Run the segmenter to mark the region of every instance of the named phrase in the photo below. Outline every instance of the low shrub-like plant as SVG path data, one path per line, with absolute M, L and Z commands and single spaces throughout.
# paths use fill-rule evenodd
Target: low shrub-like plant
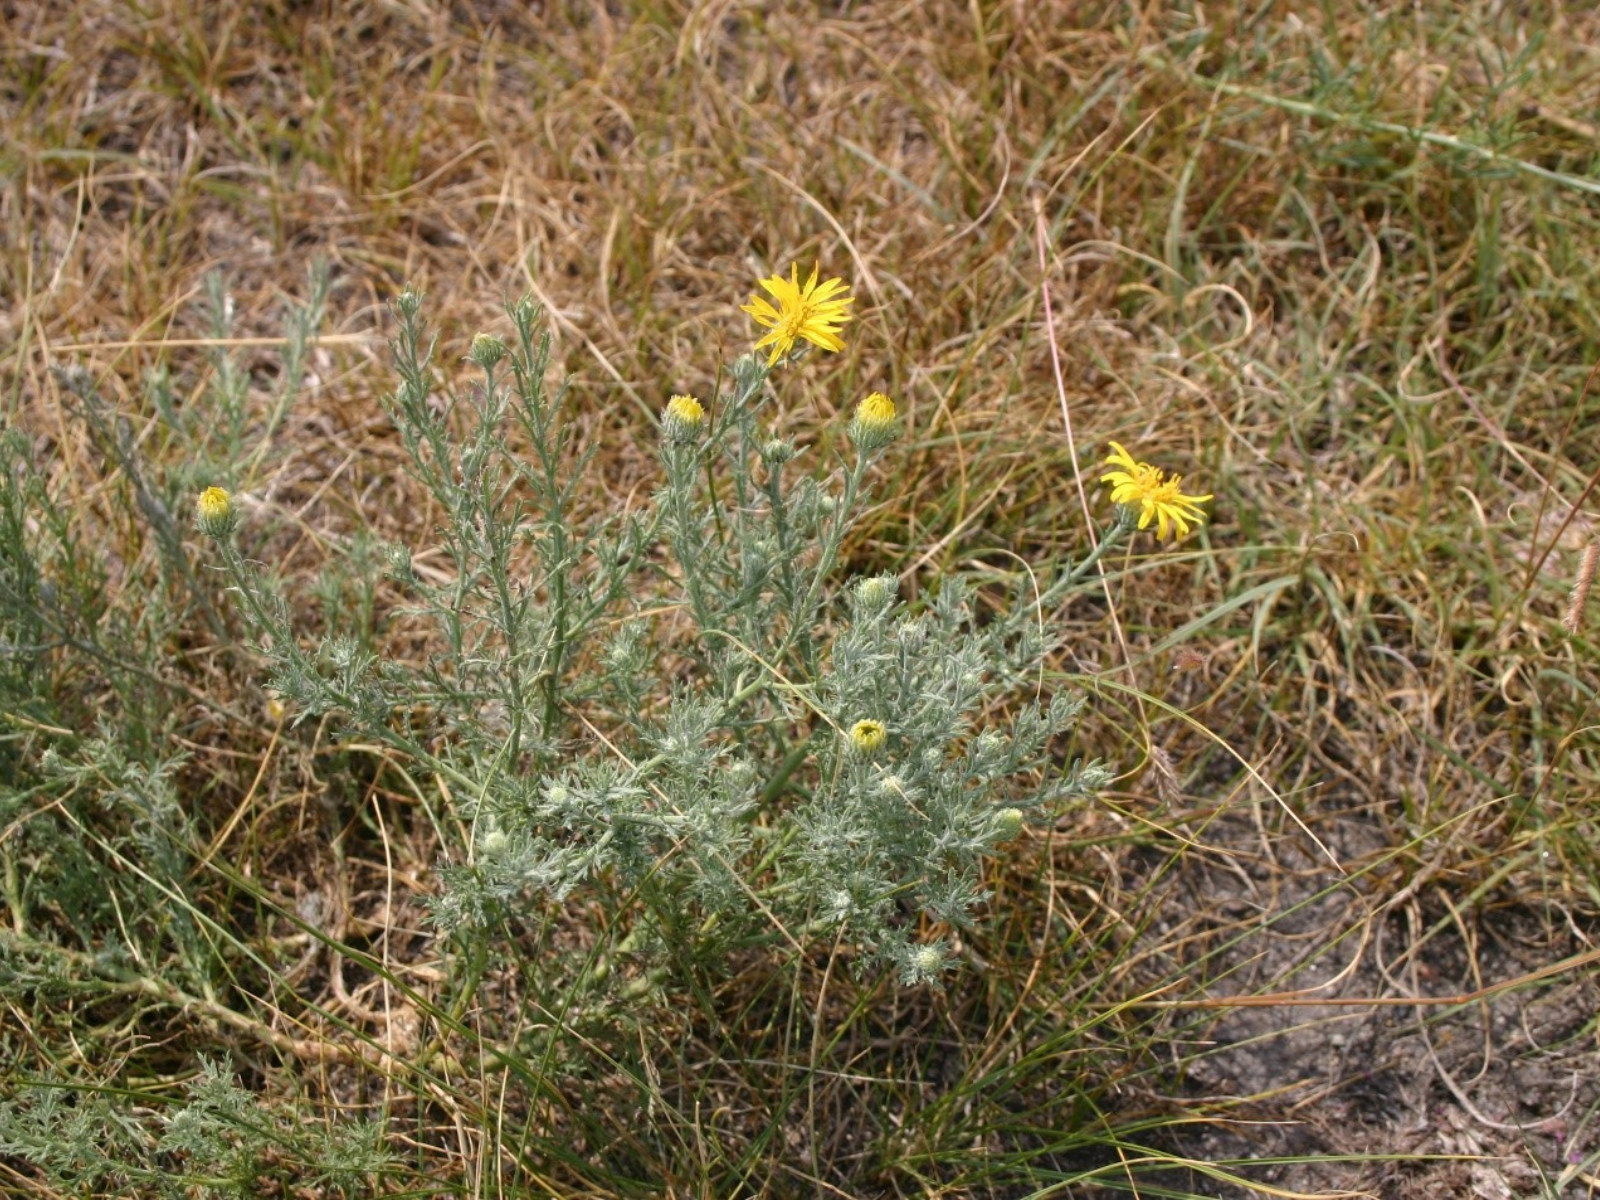
M 891 966 L 907 984 L 937 982 L 984 897 L 982 862 L 1023 829 L 1107 782 L 1106 767 L 1067 758 L 1062 744 L 1083 704 L 1077 696 L 1040 694 L 1045 659 L 1056 647 L 1042 621 L 1118 540 L 1156 520 L 1161 535 L 1200 519 L 1199 500 L 1118 447 L 1110 463 L 1119 513 L 1084 559 L 1020 575 L 1001 603 L 975 605 L 983 580 L 948 574 L 924 603 L 908 604 L 893 573 L 841 579 L 841 548 L 871 498 L 875 467 L 900 433 L 897 406 L 882 392 L 862 398 L 842 431 L 822 429 L 809 449 L 774 434 L 765 417 L 790 399 L 785 369 L 814 348 L 837 350 L 851 301 L 841 280 L 800 282 L 799 272 L 762 281 L 773 300 L 753 299 L 745 309 L 769 333 L 725 370 L 726 385 L 709 402 L 681 393 L 666 401 L 659 423 L 662 484 L 649 505 L 584 521 L 578 514 L 579 481 L 597 447 L 581 444 L 560 393 L 547 387 L 549 343 L 531 300 L 509 304 L 510 340 L 479 333 L 466 354 L 482 381 L 442 403 L 420 295 L 408 291 L 395 302 L 397 387 L 387 401 L 415 475 L 443 516 L 425 574 L 405 547 L 387 547 L 388 569 L 436 632 L 435 652 L 423 666 L 399 666 L 342 634 L 304 648 L 285 600 L 239 551 L 228 495 L 212 488 L 196 503 L 196 525 L 217 542 L 279 692 L 300 717 L 333 712 L 441 778 L 471 832 L 444 870 L 435 916 L 446 929 L 484 928 L 518 913 L 538 891 L 559 899 L 582 887 L 606 898 L 612 912 L 637 904 L 630 945 L 760 925 L 800 948 L 820 938 L 859 948 L 858 964 Z

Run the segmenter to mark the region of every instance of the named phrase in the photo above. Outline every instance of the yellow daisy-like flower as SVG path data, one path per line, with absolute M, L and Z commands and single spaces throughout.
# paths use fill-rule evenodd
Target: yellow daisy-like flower
M 1101 481 L 1112 484 L 1111 497 L 1114 503 L 1140 508 L 1138 528 L 1143 530 L 1156 520 L 1158 539 L 1164 539 L 1174 527 L 1179 537 L 1187 536 L 1191 521 L 1197 525 L 1204 521 L 1204 514 L 1197 505 L 1214 498 L 1210 495 L 1186 495 L 1181 492 L 1181 476 L 1166 477 L 1165 472 L 1147 463 L 1136 461 L 1119 443 L 1111 441 L 1112 453 L 1105 461 L 1105 465 L 1119 468 L 1101 476 Z
M 801 285 L 798 275 L 798 264 L 793 264 L 789 280 L 776 274 L 758 282 L 778 302 L 776 307 L 765 298 L 752 295 L 750 303 L 740 307 L 761 326 L 771 330 L 754 345 L 757 350 L 770 346 L 769 367 L 789 353 L 798 339 L 803 339 L 825 350 L 836 352 L 844 348 L 838 329 L 852 317 L 847 310 L 854 298 L 843 294 L 849 289 L 838 277 L 818 284 L 819 265 L 815 265 L 806 283 Z

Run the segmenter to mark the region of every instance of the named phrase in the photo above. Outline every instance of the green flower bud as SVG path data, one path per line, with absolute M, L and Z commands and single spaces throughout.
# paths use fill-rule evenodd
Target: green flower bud
M 400 582 L 411 582 L 415 579 L 412 563 L 412 555 L 408 548 L 397 544 L 386 544 L 383 549 L 386 566 L 391 577 Z
M 1006 745 L 1006 737 L 994 729 L 985 729 L 975 740 L 975 752 L 980 756 L 993 756 L 1002 753 Z
M 909 651 L 917 651 L 925 644 L 928 635 L 927 626 L 918 618 L 909 618 L 902 621 L 899 625 L 896 632 L 898 638 L 902 645 Z
M 769 467 L 774 468 L 780 467 L 792 460 L 796 454 L 795 448 L 789 443 L 780 439 L 772 439 L 763 445 L 760 452 L 763 459 Z
M 1025 824 L 1024 815 L 1020 809 L 1013 807 L 1007 807 L 1000 810 L 994 814 L 993 827 L 997 842 L 1010 841 L 1021 833 Z
M 919 978 L 930 979 L 938 975 L 945 968 L 945 956 L 937 946 L 923 946 L 917 948 L 910 953 L 908 965 Z
M 882 611 L 894 600 L 896 594 L 894 577 L 877 576 L 861 580 L 857 584 L 855 590 L 857 601 L 864 610 L 874 613 Z
M 508 348 L 501 338 L 485 332 L 480 332 L 473 337 L 467 358 L 480 367 L 487 371 L 501 361 L 508 354 Z

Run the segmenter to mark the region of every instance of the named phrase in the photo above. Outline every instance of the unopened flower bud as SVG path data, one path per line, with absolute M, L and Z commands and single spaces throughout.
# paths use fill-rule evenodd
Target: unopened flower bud
M 894 438 L 896 431 L 896 408 L 893 401 L 882 392 L 873 392 L 859 403 L 848 430 L 850 438 L 862 452 L 870 454 L 887 446 Z
M 662 426 L 664 434 L 669 441 L 680 443 L 690 442 L 697 437 L 705 422 L 705 410 L 699 401 L 691 395 L 679 394 L 671 396 L 665 410 Z
M 848 740 L 853 750 L 864 757 L 871 756 L 881 749 L 887 738 L 887 728 L 881 721 L 867 719 L 856 722 L 849 731 Z
M 384 558 L 391 577 L 402 582 L 411 582 L 414 578 L 411 553 L 408 548 L 397 544 L 386 544 L 383 549 Z
M 196 503 L 196 524 L 203 533 L 214 539 L 220 540 L 228 536 L 236 526 L 237 514 L 229 493 L 221 487 L 210 486 L 201 493 Z
M 884 609 L 893 601 L 895 594 L 893 577 L 876 576 L 861 580 L 857 583 L 855 591 L 857 600 L 863 609 L 875 613 Z
M 1025 823 L 1024 815 L 1020 809 L 1013 807 L 1006 807 L 994 814 L 993 825 L 996 841 L 1010 841 L 1021 833 Z
M 986 756 L 998 754 L 1004 749 L 1006 741 L 1005 736 L 993 729 L 987 729 L 979 734 L 975 742 L 975 751 L 982 756 Z
M 944 955 L 940 949 L 934 946 L 922 946 L 911 952 L 910 965 L 919 976 L 926 978 L 932 977 L 941 972 L 945 964 Z
M 902 621 L 897 630 L 898 639 L 908 650 L 915 651 L 921 648 L 927 639 L 927 627 L 920 619 L 910 618 Z
M 794 447 L 784 440 L 775 438 L 765 443 L 762 447 L 760 452 L 763 459 L 770 467 L 780 467 L 793 459 L 796 453 Z
M 504 358 L 509 351 L 503 340 L 496 336 L 485 332 L 480 332 L 473 337 L 467 357 L 471 361 L 485 370 L 489 370 Z

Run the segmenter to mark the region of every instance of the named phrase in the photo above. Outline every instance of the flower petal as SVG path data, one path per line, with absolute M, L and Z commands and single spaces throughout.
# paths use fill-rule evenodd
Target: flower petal
M 1137 471 L 1139 465 L 1120 443 L 1111 440 L 1109 444 L 1115 452 L 1105 460 L 1105 465 L 1117 465 L 1125 467 L 1130 471 Z
M 762 298 L 753 296 L 750 303 L 741 307 L 741 311 L 745 312 L 762 325 L 770 327 L 778 323 L 779 315 L 769 302 Z

